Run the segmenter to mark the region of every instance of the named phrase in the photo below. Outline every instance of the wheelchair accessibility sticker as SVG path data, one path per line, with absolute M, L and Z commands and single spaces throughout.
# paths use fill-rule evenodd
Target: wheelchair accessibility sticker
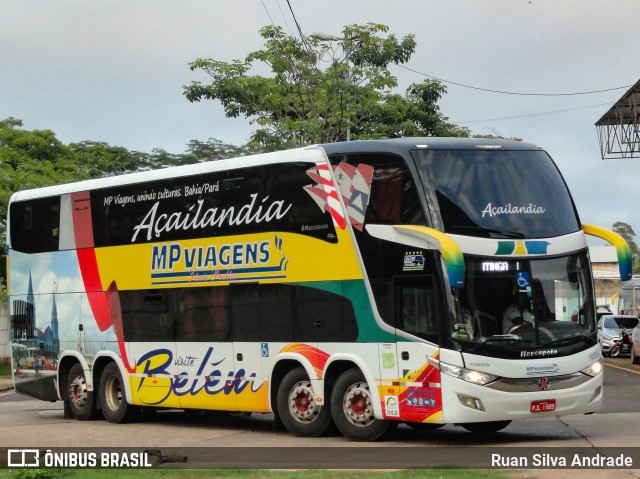
M 517 282 L 518 288 L 520 292 L 526 292 L 529 296 L 531 294 L 530 276 L 528 272 L 517 272 L 516 280 Z

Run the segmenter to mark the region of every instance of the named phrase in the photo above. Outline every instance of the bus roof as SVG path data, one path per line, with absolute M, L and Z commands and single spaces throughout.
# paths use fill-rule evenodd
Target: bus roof
M 362 140 L 315 145 L 307 147 L 276 152 L 210 161 L 194 164 L 159 169 L 89 180 L 22 191 L 13 194 L 9 202 L 59 195 L 108 187 L 152 181 L 168 177 L 190 176 L 214 171 L 229 170 L 263 164 L 303 161 L 319 162 L 325 159 L 322 149 L 329 155 L 342 153 L 381 152 L 403 154 L 414 149 L 482 149 L 527 150 L 541 150 L 541 148 L 532 144 L 518 141 L 499 139 L 440 137 L 414 137 L 380 140 Z
M 366 152 L 379 151 L 381 141 L 385 142 L 385 151 L 400 153 L 417 149 L 445 149 L 450 150 L 493 149 L 516 150 L 542 150 L 542 148 L 532 144 L 514 140 L 475 138 L 440 137 L 412 137 L 381 140 L 360 140 L 319 145 L 329 154 Z
M 53 196 L 108 187 L 147 182 L 172 177 L 190 176 L 218 171 L 236 169 L 258 165 L 300 161 L 311 162 L 324 161 L 325 157 L 321 149 L 317 147 L 309 147 L 283 151 L 217 160 L 208 161 L 199 163 L 158 169 L 82 181 L 28 190 L 20 191 L 12 195 L 10 202 Z

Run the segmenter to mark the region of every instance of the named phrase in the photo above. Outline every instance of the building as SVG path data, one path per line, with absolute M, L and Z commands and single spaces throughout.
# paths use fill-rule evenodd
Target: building
M 620 278 L 618 266 L 617 252 L 614 246 L 590 246 L 589 250 L 595 287 L 596 304 L 599 306 L 612 306 L 612 298 L 615 294 L 619 293 L 624 283 Z
M 45 327 L 38 327 L 36 309 L 31 274 L 29 278 L 28 293 L 25 299 L 13 300 L 12 305 L 10 339 L 15 345 L 18 356 L 13 358 L 19 364 L 27 367 L 38 366 L 47 369 L 51 369 L 57 360 L 60 349 L 59 328 L 55 293 L 52 294 L 52 305 L 50 323 Z

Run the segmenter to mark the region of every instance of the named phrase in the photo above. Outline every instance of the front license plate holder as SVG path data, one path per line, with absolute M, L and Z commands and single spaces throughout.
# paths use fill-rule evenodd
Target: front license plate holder
M 530 405 L 530 412 L 535 413 L 555 411 L 556 407 L 556 399 L 550 399 L 547 400 L 532 401 Z

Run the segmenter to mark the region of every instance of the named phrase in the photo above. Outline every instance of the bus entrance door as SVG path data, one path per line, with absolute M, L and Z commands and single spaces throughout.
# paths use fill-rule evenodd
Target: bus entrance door
M 379 391 L 381 396 L 382 410 L 383 415 L 387 418 L 394 419 L 399 419 L 400 415 L 400 402 L 401 386 L 398 380 L 399 376 L 397 352 L 397 343 L 380 343 L 378 349 L 379 353 L 380 375 Z

